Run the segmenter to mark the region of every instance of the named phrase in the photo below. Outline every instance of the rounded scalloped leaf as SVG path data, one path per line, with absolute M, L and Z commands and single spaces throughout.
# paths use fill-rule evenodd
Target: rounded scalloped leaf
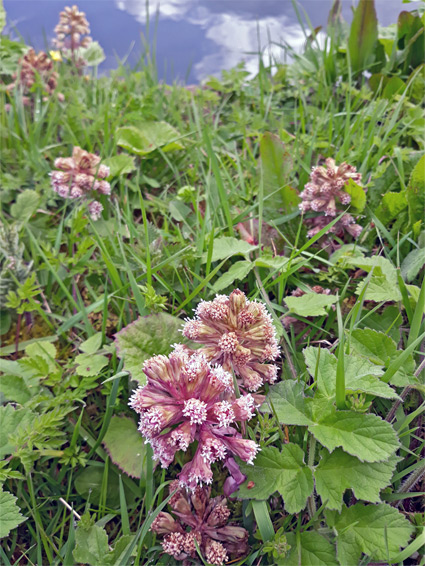
M 187 342 L 180 332 L 183 322 L 182 320 L 166 313 L 159 313 L 138 318 L 115 335 L 115 341 L 119 356 L 124 359 L 124 368 L 130 372 L 132 379 L 138 382 L 142 385 L 147 381 L 142 369 L 144 361 L 155 355 L 167 355 L 172 351 L 174 343 Z
M 125 417 L 113 416 L 110 423 L 108 430 L 103 440 L 103 444 L 113 463 L 117 465 L 120 469 L 128 475 L 135 478 L 140 478 L 145 475 L 145 468 L 146 448 L 141 434 L 138 432 L 136 423 L 130 418 Z

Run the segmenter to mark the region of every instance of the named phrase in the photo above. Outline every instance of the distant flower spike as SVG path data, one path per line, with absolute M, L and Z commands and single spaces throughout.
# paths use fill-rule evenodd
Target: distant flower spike
M 57 194 L 63 198 L 76 199 L 83 197 L 87 199 L 97 194 L 110 195 L 111 191 L 110 184 L 105 180 L 109 175 L 109 168 L 100 163 L 100 157 L 90 153 L 78 147 L 74 147 L 72 157 L 61 157 L 56 159 L 54 164 L 57 170 L 51 173 L 51 180 L 53 189 Z M 93 220 L 99 220 L 103 207 L 100 202 L 94 200 L 89 203 L 89 213 Z
M 198 352 L 202 352 L 210 362 L 219 364 L 227 371 L 233 371 L 242 381 L 242 386 L 250 391 L 255 391 L 266 382 L 273 383 L 277 377 L 277 366 L 266 363 L 277 359 L 280 353 L 275 331 L 270 314 L 262 303 L 248 300 L 245 294 L 237 288 L 230 296 L 222 295 L 217 295 L 213 301 L 201 301 L 195 312 L 196 316 L 193 320 L 187 319 L 183 329 L 184 336 L 193 341 L 203 345 Z
M 80 11 L 75 4 L 71 7 L 67 6 L 60 12 L 59 21 L 55 28 L 55 32 L 57 36 L 53 41 L 55 46 L 59 49 L 69 48 L 73 52 L 80 47 L 86 47 L 91 43 L 92 39 L 89 35 L 90 33 L 90 27 L 84 12 Z
M 194 441 L 199 442 L 193 459 L 185 464 L 179 475 L 180 483 L 194 489 L 198 483 L 211 483 L 212 476 L 211 464 L 219 460 L 223 460 L 229 455 L 236 455 L 246 462 L 252 463 L 259 448 L 255 442 L 243 438 L 235 427 L 237 421 L 247 421 L 253 416 L 255 403 L 250 393 L 236 400 L 234 393 L 231 376 L 221 368 L 211 366 L 202 353 L 193 353 L 183 348 L 179 348 L 169 356 L 157 356 L 145 361 L 143 369 L 147 377 L 147 384 L 134 392 L 129 404 L 140 416 L 139 430 L 153 448 L 154 458 L 159 460 L 164 469 L 171 464 L 177 451 L 186 451 Z
M 58 74 L 55 72 L 53 62 L 45 52 L 41 51 L 37 54 L 31 47 L 19 61 L 19 71 L 13 75 L 14 81 L 7 88 L 9 91 L 19 87 L 24 95 L 23 100 L 24 105 L 30 105 L 31 101 L 30 96 L 34 85 L 39 85 L 45 95 L 50 96 L 56 91 Z M 58 99 L 61 101 L 65 100 L 63 94 L 58 94 Z M 47 101 L 47 96 L 43 98 Z
M 227 525 L 230 514 L 225 497 L 221 496 L 210 499 L 211 490 L 207 487 L 197 487 L 192 493 L 179 487 L 178 480 L 169 485 L 171 494 L 177 487 L 178 491 L 171 497 L 170 505 L 177 518 L 166 512 L 160 512 L 152 523 L 151 530 L 157 534 L 164 536 L 162 544 L 164 552 L 172 556 L 177 560 L 184 560 L 197 557 L 195 539 L 207 563 L 218 566 L 223 565 L 230 557 L 238 559 L 247 553 L 248 549 L 247 541 L 248 533 L 243 527 Z M 191 529 L 188 533 L 187 528 Z
M 310 227 L 308 237 L 313 237 L 331 221 L 327 216 L 334 217 L 342 213 L 341 206 L 347 206 L 351 201 L 351 195 L 344 190 L 350 179 L 359 185 L 362 176 L 357 171 L 355 167 L 344 162 L 339 167 L 331 157 L 325 160 L 325 166 L 314 167 L 311 174 L 310 182 L 306 184 L 300 195 L 302 201 L 299 206 L 302 212 L 314 211 L 325 215 L 307 219 L 306 224 Z M 362 230 L 361 226 L 356 224 L 354 219 L 350 214 L 346 214 L 333 226 L 327 231 L 342 238 L 346 232 L 355 238 L 359 236 Z

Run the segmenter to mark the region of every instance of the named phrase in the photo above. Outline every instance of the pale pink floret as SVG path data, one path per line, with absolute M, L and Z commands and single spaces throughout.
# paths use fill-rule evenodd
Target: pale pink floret
M 192 353 L 184 347 L 179 347 L 169 356 L 157 356 L 144 362 L 143 370 L 147 378 L 147 384 L 133 393 L 129 403 L 132 408 L 140 414 L 139 430 L 151 445 L 153 449 L 154 458 L 159 460 L 163 468 L 169 466 L 178 450 L 186 451 L 193 442 L 197 441 L 198 445 L 194 458 L 185 464 L 178 477 L 181 483 L 193 488 L 202 483 L 208 484 L 212 482 L 211 463 L 220 460 L 233 453 L 246 461 L 251 461 L 256 452 L 252 441 L 244 439 L 235 427 L 235 421 L 246 421 L 253 416 L 254 406 L 253 398 L 244 396 L 236 400 L 232 383 L 232 376 L 220 367 L 212 367 L 202 353 Z
M 205 556 L 209 564 L 217 566 L 221 566 L 223 564 L 227 561 L 227 553 L 225 548 L 220 542 L 216 541 L 211 541 L 207 547 Z
M 100 202 L 96 201 L 92 201 L 89 205 L 89 213 L 91 218 L 95 221 L 99 219 L 103 210 L 103 206 Z
M 237 289 L 228 296 L 218 294 L 213 301 L 202 301 L 195 310 L 196 318 L 192 320 L 187 319 L 183 329 L 184 336 L 191 340 L 202 344 L 200 350 L 210 362 L 219 364 L 227 371 L 233 371 L 240 380 L 242 387 L 254 392 L 266 382 L 271 382 L 277 374 L 277 366 L 264 363 L 276 360 L 280 354 L 276 333 L 271 317 L 264 305 L 255 301 L 249 301 L 243 292 Z

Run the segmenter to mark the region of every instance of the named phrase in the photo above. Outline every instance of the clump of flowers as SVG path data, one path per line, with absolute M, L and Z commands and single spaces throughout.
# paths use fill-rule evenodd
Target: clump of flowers
M 313 237 L 330 222 L 327 217 L 334 217 L 342 213 L 341 206 L 347 206 L 351 201 L 351 196 L 345 189 L 351 178 L 355 183 L 361 183 L 361 174 L 357 172 L 355 167 L 344 162 L 337 167 L 334 159 L 328 158 L 325 162 L 325 166 L 314 167 L 309 181 L 300 195 L 302 201 L 299 206 L 302 212 L 312 211 L 323 214 L 314 218 L 310 218 L 305 221 L 309 227 L 308 236 Z M 342 238 L 346 232 L 355 238 L 359 236 L 362 230 L 361 226 L 355 223 L 354 218 L 349 214 L 344 214 L 340 220 L 327 231 Z
M 242 291 L 236 289 L 229 296 L 223 295 L 217 295 L 213 301 L 202 301 L 195 310 L 195 319 L 187 319 L 182 331 L 185 337 L 202 345 L 201 351 L 211 363 L 219 364 L 227 371 L 233 371 L 242 381 L 242 386 L 252 392 L 258 390 L 265 382 L 272 383 L 276 380 L 278 368 L 275 364 L 266 363 L 276 360 L 280 353 L 275 331 L 270 314 L 262 303 L 255 301 L 249 301 Z
M 59 22 L 54 29 L 57 36 L 53 41 L 54 45 L 64 53 L 70 52 L 71 58 L 76 66 L 84 66 L 84 61 L 80 58 L 76 59 L 77 50 L 81 48 L 86 48 L 92 41 L 90 35 L 90 27 L 85 13 L 79 10 L 77 6 L 73 5 L 72 7 L 67 6 L 64 10 L 60 12 Z
M 254 398 L 249 394 L 235 398 L 232 375 L 219 366 L 214 366 L 209 363 L 203 353 L 192 353 L 180 344 L 169 357 L 158 355 L 144 362 L 143 370 L 147 377 L 147 384 L 134 392 L 129 404 L 140 416 L 139 430 L 153 448 L 154 458 L 159 460 L 164 469 L 172 463 L 177 450 L 186 451 L 193 442 L 197 441 L 197 447 L 193 459 L 185 464 L 178 477 L 181 484 L 193 489 L 199 483 L 211 484 L 213 477 L 211 464 L 234 455 L 251 464 L 259 448 L 254 441 L 242 438 L 236 427 L 238 422 L 248 421 L 253 415 L 255 408 Z
M 54 163 L 57 170 L 51 173 L 51 179 L 53 190 L 60 196 L 64 198 L 75 199 L 86 199 L 95 198 L 97 194 L 110 195 L 111 191 L 110 184 L 105 180 L 109 175 L 110 171 L 108 167 L 100 163 L 100 157 L 84 150 L 79 147 L 74 147 L 72 157 L 61 157 L 56 159 Z M 103 209 L 102 204 L 96 200 L 92 200 L 88 206 L 90 215 L 93 220 L 97 220 L 100 216 Z
M 43 93 L 50 96 L 55 90 L 57 86 L 57 80 L 58 76 L 54 69 L 53 62 L 44 51 L 38 53 L 31 47 L 19 61 L 19 71 L 13 75 L 13 82 L 8 86 L 8 90 L 14 89 L 15 87 L 20 88 L 24 96 L 24 104 L 28 105 L 30 102 L 29 94 L 30 94 L 34 85 L 38 84 L 42 88 Z M 59 99 L 63 100 L 63 95 L 59 95 Z
M 178 489 L 170 500 L 170 505 L 177 519 L 167 512 L 160 512 L 153 522 L 151 528 L 153 532 L 164 537 L 162 543 L 163 551 L 177 560 L 184 560 L 197 557 L 195 539 L 205 560 L 210 564 L 219 566 L 228 561 L 231 556 L 234 560 L 246 554 L 248 550 L 247 540 L 249 534 L 244 528 L 227 524 L 230 514 L 225 497 L 221 496 L 210 498 L 211 490 L 207 487 L 198 487 L 192 492 L 180 488 L 175 480 L 170 486 L 170 493 Z

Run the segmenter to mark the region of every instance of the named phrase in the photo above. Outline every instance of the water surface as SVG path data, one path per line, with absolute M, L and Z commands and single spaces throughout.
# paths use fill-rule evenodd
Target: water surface
M 241 61 L 245 61 L 247 70 L 254 73 L 257 68 L 259 47 L 264 48 L 271 41 L 277 43 L 287 43 L 296 48 L 301 48 L 304 42 L 304 34 L 297 18 L 291 0 L 161 0 L 150 0 L 150 34 L 152 39 L 156 27 L 156 57 L 159 76 L 169 81 L 177 78 L 191 83 L 200 81 L 211 74 L 219 74 L 221 70 L 231 68 Z M 142 53 L 141 35 L 147 32 L 146 0 L 80 0 L 77 4 L 86 14 L 91 26 L 91 36 L 102 45 L 107 58 L 100 68 L 104 72 L 117 66 L 117 58 L 126 58 L 130 64 L 135 64 Z M 75 2 L 60 0 L 3 0 L 8 18 L 6 31 L 19 32 L 27 42 L 40 49 L 51 43 L 60 9 Z M 306 13 L 313 27 L 326 26 L 327 16 L 333 0 L 300 0 L 300 10 Z M 414 4 L 403 4 L 402 0 L 375 0 L 379 23 L 384 26 L 395 23 L 399 11 L 413 8 Z M 353 3 L 349 0 L 342 0 L 343 18 L 350 22 Z M 272 49 L 273 57 L 282 58 L 282 49 L 276 45 Z M 154 20 L 159 9 L 157 27 Z

